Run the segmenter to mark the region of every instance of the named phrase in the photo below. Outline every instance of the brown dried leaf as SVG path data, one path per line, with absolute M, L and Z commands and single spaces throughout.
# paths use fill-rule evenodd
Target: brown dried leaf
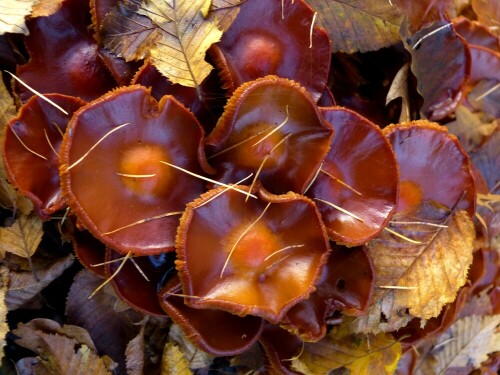
M 102 28 L 104 45 L 119 56 L 123 57 L 128 61 L 149 56 L 152 62 L 159 71 L 172 82 L 191 87 L 198 87 L 213 68 L 205 59 L 206 52 L 211 45 L 219 40 L 222 34 L 215 21 L 204 17 L 201 11 L 211 0 L 180 1 L 176 2 L 168 1 L 156 2 L 152 0 L 146 0 L 142 2 L 131 0 L 115 9 L 106 17 Z
M 448 228 L 434 228 L 424 225 L 407 225 L 404 230 L 399 226 L 398 231 L 411 239 L 420 241 L 422 244 L 412 244 L 385 231 L 377 238 L 367 245 L 368 252 L 373 261 L 376 275 L 376 283 L 379 287 L 374 296 L 375 303 L 371 306 L 368 315 L 356 319 L 353 326 L 356 332 L 366 332 L 393 331 L 407 324 L 411 316 L 427 319 L 437 316 L 445 304 L 453 301 L 459 288 L 465 284 L 469 267 L 472 262 L 473 243 L 475 236 L 474 226 L 466 211 L 457 211 L 440 223 Z M 398 222 L 397 214 L 393 219 Z
M 14 310 L 22 306 L 38 294 L 43 289 L 54 280 L 60 276 L 63 272 L 73 264 L 74 260 L 74 256 L 70 253 L 68 256 L 54 261 L 40 269 L 39 266 L 39 262 L 35 259 L 33 259 L 34 274 L 31 270 L 19 271 L 11 271 L 9 288 L 6 297 L 6 303 L 10 310 Z
M 343 52 L 348 53 L 374 51 L 399 42 L 399 30 L 402 20 L 402 15 L 398 8 L 391 5 L 389 1 L 369 0 L 307 0 L 311 7 L 317 10 L 320 23 L 329 33 L 332 44 L 332 52 Z
M 7 33 L 21 33 L 25 35 L 30 34 L 25 24 L 25 17 L 30 15 L 33 6 L 38 0 L 2 0 L 2 5 L 0 8 L 0 35 Z
M 220 29 L 224 32 L 228 29 L 236 18 L 239 12 L 239 5 L 245 0 L 212 0 L 211 5 L 210 11 L 208 15 L 209 19 L 217 24 Z
M 189 367 L 189 363 L 188 361 L 179 348 L 179 347 L 174 344 L 169 342 L 165 345 L 164 352 L 162 360 L 162 368 L 161 375 L 191 375 L 192 373 Z
M 169 336 L 170 340 L 177 345 L 183 354 L 185 358 L 189 358 L 189 367 L 192 369 L 199 369 L 207 367 L 212 363 L 213 357 L 207 353 L 199 349 L 191 342 L 187 339 L 179 325 L 174 324 L 170 327 Z
M 316 343 L 306 343 L 303 352 L 298 359 L 292 360 L 292 368 L 308 375 L 312 375 L 329 374 L 331 370 L 345 367 L 349 369 L 351 374 L 363 375 L 376 374 L 394 374 L 401 354 L 401 344 L 388 334 L 368 335 L 358 335 L 354 334 L 348 330 L 347 325 L 342 325 L 334 328 L 325 338 Z
M 38 0 L 34 5 L 32 10 L 31 17 L 36 17 L 49 16 L 57 12 L 61 7 L 62 3 L 65 0 Z
M 455 112 L 456 116 L 456 120 L 447 124 L 446 125 L 449 131 L 458 137 L 466 152 L 470 152 L 476 148 L 489 136 L 498 128 L 497 120 L 486 122 L 483 121 L 481 113 L 472 113 L 467 107 L 460 105 Z
M 126 365 L 127 375 L 142 375 L 144 367 L 144 360 L 145 342 L 144 338 L 145 322 L 142 323 L 140 331 L 137 336 L 128 343 L 125 351 L 126 361 Z
M 34 214 L 29 215 L 31 216 L 21 215 L 18 217 L 10 227 L 4 227 L 0 228 L 0 258 L 3 258 L 7 252 L 14 254 L 18 256 L 28 258 L 34 254 L 40 244 L 43 233 L 42 222 L 40 218 Z
M 70 374 L 79 375 L 94 374 L 99 375 L 112 374 L 111 370 L 114 368 L 114 362 L 108 357 L 99 357 L 95 351 L 93 343 L 85 330 L 79 327 L 73 326 L 60 326 L 56 322 L 44 319 L 36 319 L 26 324 L 21 324 L 12 332 L 19 338 L 15 340 L 17 344 L 38 354 L 42 360 L 33 368 L 38 375 L 40 369 L 42 373 L 47 372 L 51 374 Z
M 475 13 L 477 14 L 478 20 L 481 24 L 488 26 L 492 32 L 496 33 L 496 35 L 500 36 L 500 2 L 497 0 L 472 0 L 472 6 Z
M 8 310 L 5 301 L 5 297 L 8 285 L 8 278 L 9 272 L 8 268 L 0 265 L 0 363 L 2 362 L 4 355 L 4 347 L 6 343 L 5 338 L 9 330 L 7 322 L 7 314 Z
M 488 354 L 493 352 L 500 351 L 500 332 L 497 330 L 500 323 L 500 315 L 488 316 L 469 316 L 459 320 L 452 325 L 445 333 L 440 336 L 430 355 L 422 367 L 423 373 L 430 373 L 443 374 L 452 369 L 469 367 L 478 368 L 482 362 L 488 359 Z
M 393 100 L 400 98 L 402 99 L 401 110 L 399 122 L 404 122 L 411 121 L 410 114 L 410 109 L 409 88 L 408 83 L 410 66 L 409 62 L 403 65 L 394 78 L 386 98 L 386 105 L 390 103 Z

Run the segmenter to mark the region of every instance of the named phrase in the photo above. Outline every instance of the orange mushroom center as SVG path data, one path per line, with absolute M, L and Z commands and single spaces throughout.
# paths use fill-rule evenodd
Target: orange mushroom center
M 410 211 L 414 209 L 422 203 L 423 196 L 421 188 L 418 184 L 409 180 L 405 180 L 400 182 L 400 189 L 399 198 L 397 206 L 397 212 L 406 212 Z
M 254 32 L 244 34 L 238 44 L 245 47 L 241 52 L 241 60 L 245 62 L 243 69 L 250 77 L 257 78 L 270 74 L 275 73 L 280 65 L 282 64 L 282 57 L 284 54 L 282 48 L 282 44 L 274 35 L 257 31 L 252 31 Z
M 168 168 L 164 168 L 159 161 L 169 161 L 169 157 L 163 148 L 157 145 L 149 145 L 139 144 L 125 149 L 120 161 L 119 170 L 117 173 L 121 178 L 123 184 L 131 191 L 139 195 L 157 195 L 163 191 L 170 182 L 171 174 Z

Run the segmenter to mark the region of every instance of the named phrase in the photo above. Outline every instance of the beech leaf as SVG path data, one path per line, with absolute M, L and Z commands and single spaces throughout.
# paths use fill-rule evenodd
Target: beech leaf
M 377 335 L 358 335 L 354 334 L 348 330 L 347 325 L 342 325 L 334 328 L 325 338 L 316 343 L 306 343 L 303 352 L 298 359 L 292 360 L 292 368 L 308 375 L 312 375 L 329 374 L 331 370 L 345 367 L 349 369 L 351 374 L 363 375 L 376 374 L 394 374 L 401 354 L 401 344 L 397 341 L 389 334 L 382 333 Z
M 499 21 L 500 23 L 500 3 L 496 0 L 472 0 L 472 7 L 474 11 L 477 15 L 478 21 L 482 24 L 490 27 L 490 30 L 500 37 Z
M 465 368 L 469 366 L 473 368 L 478 368 L 482 362 L 488 359 L 488 354 L 494 352 L 500 351 L 500 333 L 497 328 L 500 323 L 500 315 L 488 316 L 469 316 L 457 321 L 443 334 L 439 338 L 424 368 L 428 369 L 433 366 L 433 373 L 444 374 L 448 369 L 457 368 Z
M 399 232 L 409 238 L 420 241 L 422 244 L 412 244 L 385 231 L 377 238 L 367 245 L 368 254 L 372 259 L 375 268 L 377 291 L 374 296 L 375 303 L 370 307 L 368 315 L 358 318 L 354 323 L 354 329 L 359 332 L 393 331 L 407 324 L 411 317 L 418 317 L 424 320 L 438 316 L 443 306 L 455 299 L 458 289 L 466 283 L 469 266 L 472 262 L 473 243 L 475 236 L 474 226 L 466 211 L 457 211 L 439 224 L 447 226 L 432 229 L 424 224 L 406 225 L 404 229 L 398 227 Z M 398 215 L 394 215 L 393 220 L 398 222 Z
M 399 122 L 406 122 L 411 120 L 410 115 L 410 106 L 408 80 L 409 78 L 410 64 L 406 62 L 397 73 L 393 80 L 386 98 L 386 105 L 390 103 L 393 99 L 402 98 L 401 111 L 399 118 Z
M 161 375 L 191 375 L 192 373 L 189 367 L 189 362 L 179 348 L 179 347 L 172 343 L 168 342 L 165 346 L 162 361 Z
M 2 4 L 0 8 L 0 35 L 7 33 L 21 33 L 25 35 L 30 34 L 25 24 L 25 17 L 30 15 L 33 6 L 38 0 L 2 0 Z
M 0 265 L 0 363 L 2 362 L 4 355 L 4 349 L 3 349 L 6 344 L 5 337 L 9 330 L 7 322 L 7 314 L 8 310 L 5 301 L 5 297 L 8 285 L 8 281 L 9 271 L 6 267 Z
M 145 0 L 141 3 L 136 0 L 130 0 L 109 13 L 104 21 L 102 30 L 104 45 L 119 56 L 124 57 L 127 61 L 141 59 L 149 56 L 154 66 L 173 83 L 191 87 L 198 87 L 213 67 L 205 61 L 205 53 L 211 45 L 220 40 L 222 32 L 218 27 L 216 20 L 203 16 L 202 11 L 212 1 L 202 0 L 187 1 L 175 1 L 169 0 L 159 1 Z
M 19 216 L 10 227 L 4 227 L 0 228 L 0 257 L 4 257 L 7 252 L 26 258 L 32 256 L 35 252 L 40 244 L 43 233 L 42 222 L 40 218 L 34 214 L 30 215 L 31 216 L 21 215 Z
M 312 7 L 317 10 L 320 23 L 329 33 L 332 44 L 332 52 L 343 52 L 348 53 L 374 51 L 399 42 L 399 30 L 402 20 L 402 16 L 398 8 L 391 5 L 389 1 L 369 0 L 306 0 Z

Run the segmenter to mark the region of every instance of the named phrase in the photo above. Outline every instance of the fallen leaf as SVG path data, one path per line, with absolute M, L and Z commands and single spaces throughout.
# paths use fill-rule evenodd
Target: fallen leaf
M 351 375 L 388 374 L 394 374 L 401 354 L 401 344 L 393 338 L 390 334 L 366 335 L 356 335 L 349 331 L 347 325 L 342 325 L 334 328 L 324 339 L 316 343 L 306 343 L 303 352 L 298 359 L 292 360 L 292 368 L 303 372 L 307 375 L 312 374 L 316 375 L 327 374 L 332 370 L 344 367 L 348 368 Z
M 105 46 L 120 57 L 124 57 L 127 61 L 140 59 L 150 56 L 151 61 L 159 71 L 173 83 L 191 87 L 199 87 L 201 83 L 209 74 L 213 67 L 205 61 L 205 54 L 209 47 L 220 39 L 222 32 L 217 26 L 216 21 L 204 18 L 201 10 L 211 1 L 203 0 L 185 1 L 177 2 L 144 0 L 141 4 L 131 1 L 119 6 L 110 12 L 103 23 L 102 32 L 102 39 Z
M 500 129 L 497 129 L 481 146 L 481 147 L 470 154 L 471 159 L 474 164 L 480 171 L 492 194 L 493 193 L 498 194 L 499 190 L 498 190 L 500 178 Z
M 10 311 L 19 308 L 28 302 L 44 289 L 48 285 L 62 274 L 68 268 L 74 263 L 74 256 L 70 253 L 68 256 L 54 261 L 46 265 L 41 266 L 40 261 L 33 258 L 33 263 L 34 271 L 30 270 L 11 271 L 9 276 L 10 278 L 9 288 L 6 295 L 6 303 Z
M 472 0 L 472 7 L 477 16 L 480 23 L 490 27 L 490 30 L 496 34 L 496 35 L 500 36 L 500 28 L 499 30 L 500 22 L 500 3 L 496 0 Z
M 500 351 L 500 332 L 498 332 L 498 326 L 500 323 L 500 315 L 491 315 L 489 316 L 469 316 L 459 320 L 452 325 L 448 330 L 440 336 L 429 357 L 426 362 L 422 367 L 423 373 L 430 373 L 443 374 L 450 370 L 457 368 L 478 368 L 482 362 L 488 359 L 488 354 L 493 352 Z M 428 372 L 430 368 L 433 372 Z
M 38 0 L 34 5 L 32 10 L 31 17 L 36 17 L 49 16 L 57 12 L 61 7 L 62 3 L 65 0 Z
M 0 266 L 0 365 L 4 356 L 4 347 L 6 343 L 5 339 L 9 329 L 7 322 L 7 314 L 8 310 L 6 304 L 5 297 L 8 285 L 9 279 L 8 281 L 9 271 L 5 266 Z
M 403 13 L 404 13 L 412 33 L 422 28 L 422 25 L 429 24 L 433 22 L 443 20 L 447 10 L 452 0 L 421 0 L 417 1 L 411 0 L 392 0 L 395 6 L 399 7 Z
M 182 330 L 177 324 L 174 324 L 170 327 L 169 336 L 172 342 L 178 345 L 185 358 L 189 358 L 189 367 L 192 369 L 199 369 L 207 367 L 212 363 L 213 357 L 207 353 L 199 349 L 192 343 L 187 339 Z
M 141 328 L 137 336 L 128 343 L 125 351 L 126 361 L 126 365 L 127 375 L 142 375 L 144 367 L 144 358 L 145 344 L 144 337 L 145 321 L 141 324 Z
M 60 326 L 56 322 L 45 319 L 36 319 L 24 324 L 19 324 L 17 328 L 13 330 L 13 334 L 18 337 L 15 341 L 17 344 L 38 354 L 42 360 L 35 366 L 35 373 L 38 373 L 39 367 L 43 371 L 54 374 L 69 374 L 80 375 L 93 374 L 97 375 L 106 374 L 112 374 L 112 371 L 115 366 L 114 362 L 107 356 L 99 357 L 96 352 L 95 348 L 87 332 L 82 328 L 75 326 Z
M 411 120 L 410 115 L 410 107 L 409 90 L 408 83 L 410 67 L 409 62 L 403 65 L 394 78 L 386 98 L 386 106 L 393 100 L 400 98 L 402 99 L 401 112 L 399 118 L 399 122 L 406 122 Z
M 467 98 L 470 104 L 477 110 L 483 112 L 491 118 L 488 119 L 496 119 L 500 118 L 500 109 L 498 105 L 500 101 L 500 83 L 495 80 L 483 80 L 478 83 L 469 93 Z
M 239 12 L 239 6 L 244 0 L 211 0 L 211 6 L 210 11 L 208 15 L 209 20 L 214 21 L 223 32 L 227 30 L 231 25 L 236 18 Z
M 189 367 L 189 363 L 188 361 L 179 348 L 179 347 L 174 344 L 169 342 L 165 346 L 164 352 L 162 360 L 162 368 L 161 375 L 191 375 L 192 373 Z
M 34 214 L 29 215 L 31 216 L 21 215 L 18 217 L 10 227 L 4 227 L 0 228 L 0 258 L 3 258 L 7 252 L 14 254 L 21 257 L 29 258 L 35 253 L 41 241 L 43 233 L 42 222 L 40 218 Z
M 488 122 L 484 122 L 482 118 L 482 114 L 470 111 L 466 106 L 460 105 L 456 110 L 456 120 L 446 124 L 447 127 L 450 132 L 458 137 L 462 145 L 467 152 L 473 151 L 476 148 L 489 136 L 498 128 L 498 124 L 496 120 Z
M 402 15 L 398 8 L 386 1 L 372 0 L 307 0 L 310 5 L 317 10 L 320 23 L 329 33 L 332 44 L 332 52 L 343 52 L 348 53 L 374 51 L 399 42 L 399 30 L 402 19 Z
M 356 332 L 392 331 L 406 325 L 412 316 L 427 319 L 438 316 L 445 304 L 453 301 L 459 288 L 465 284 L 469 267 L 472 262 L 473 241 L 475 237 L 474 225 L 466 212 L 456 211 L 438 224 L 448 226 L 444 228 L 432 228 L 424 224 L 405 225 L 405 229 L 398 227 L 400 233 L 413 240 L 418 240 L 422 244 L 412 244 L 385 231 L 377 238 L 367 245 L 368 252 L 373 261 L 378 288 L 374 296 L 375 303 L 370 307 L 368 315 L 356 319 L 353 326 Z M 400 221 L 396 214 L 392 220 Z
M 26 35 L 30 34 L 25 24 L 25 17 L 30 15 L 33 6 L 38 0 L 3 0 L 0 9 L 0 35 L 7 33 L 20 33 Z

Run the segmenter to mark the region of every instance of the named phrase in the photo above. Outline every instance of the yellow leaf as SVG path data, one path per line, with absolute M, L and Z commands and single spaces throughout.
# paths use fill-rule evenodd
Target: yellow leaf
M 162 364 L 161 375 L 191 375 L 192 373 L 189 367 L 189 363 L 179 348 L 179 347 L 174 344 L 169 342 L 165 346 L 162 360 Z
M 306 0 L 310 5 L 317 10 L 320 23 L 329 33 L 332 44 L 332 52 L 343 52 L 348 53 L 374 51 L 391 45 L 400 41 L 399 30 L 402 20 L 402 16 L 398 8 L 391 5 L 389 1 L 371 0 Z
M 25 17 L 30 15 L 33 5 L 38 0 L 3 0 L 0 9 L 0 35 L 7 33 L 21 33 L 25 35 L 30 34 L 25 24 Z
M 357 318 L 353 328 L 358 332 L 392 331 L 406 325 L 413 315 L 424 320 L 437 316 L 445 304 L 453 301 L 459 288 L 465 284 L 469 267 L 472 262 L 473 243 L 475 236 L 474 226 L 466 211 L 458 211 L 448 216 L 446 220 L 440 223 L 443 227 L 434 227 L 423 224 L 416 224 L 398 227 L 398 231 L 414 240 L 419 240 L 422 244 L 412 244 L 385 231 L 376 239 L 367 245 L 368 252 L 374 264 L 377 288 L 374 297 L 374 303 L 370 308 L 367 316 Z M 397 215 L 392 220 L 398 221 Z
M 8 252 L 18 256 L 27 258 L 33 255 L 37 249 L 43 234 L 42 222 L 35 214 L 28 216 L 22 215 L 9 227 L 4 227 L 0 228 L 0 257 L 3 257 Z
M 119 7 L 110 13 L 104 21 L 102 31 L 104 44 L 113 52 L 123 57 L 127 60 L 139 59 L 149 56 L 152 62 L 159 71 L 172 82 L 191 87 L 198 87 L 213 68 L 205 59 L 206 52 L 211 45 L 220 40 L 222 33 L 214 19 L 203 17 L 203 10 L 212 3 L 207 0 L 187 0 L 179 1 L 165 0 L 161 1 L 145 0 L 139 4 L 131 2 Z
M 4 347 L 6 343 L 5 338 L 9 330 L 7 322 L 7 314 L 8 310 L 5 302 L 5 298 L 8 285 L 8 281 L 9 269 L 3 266 L 0 266 L 0 363 L 2 362 L 4 355 Z
M 344 367 L 349 369 L 351 375 L 392 374 L 395 372 L 401 353 L 401 344 L 393 338 L 390 334 L 366 335 L 361 334 L 359 335 L 349 332 L 347 324 L 332 328 L 334 329 L 323 339 L 316 343 L 306 343 L 302 354 L 298 359 L 294 359 L 292 363 L 293 368 L 306 374 L 327 374 L 332 370 Z
M 34 4 L 32 12 L 31 17 L 36 17 L 49 16 L 57 12 L 61 7 L 62 3 L 65 0 L 39 0 Z

